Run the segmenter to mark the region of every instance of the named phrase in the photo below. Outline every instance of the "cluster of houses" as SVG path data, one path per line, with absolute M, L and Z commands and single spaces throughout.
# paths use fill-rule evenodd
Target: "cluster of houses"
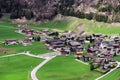
M 27 46 L 31 45 L 31 42 L 38 41 L 44 41 L 48 39 L 49 38 L 51 37 L 49 36 L 56 35 L 57 37 L 58 33 L 59 32 L 49 32 L 48 29 L 44 29 L 40 31 L 38 31 L 31 29 L 23 28 L 19 28 L 16 32 L 21 34 L 24 35 L 25 35 L 25 39 L 23 40 L 19 40 L 13 39 L 5 40 L 3 43 L 6 45 L 10 45 L 21 44 L 25 46 Z
M 47 45 L 48 49 L 57 51 L 56 50 L 61 52 L 61 55 L 63 55 L 67 56 L 71 54 L 75 54 L 76 58 L 85 62 L 92 62 L 92 65 L 95 65 L 94 69 L 95 68 L 105 69 L 107 70 L 112 68 L 115 67 L 115 60 L 113 60 L 113 57 L 119 55 L 120 55 L 120 37 L 116 36 L 109 36 L 102 34 L 93 34 L 88 36 L 88 35 L 77 36 L 76 34 L 72 32 L 66 31 L 62 33 L 56 32 L 51 32 L 46 29 L 44 29 L 40 31 L 33 30 L 24 28 L 25 29 L 19 29 L 17 32 L 25 35 L 27 39 L 25 40 L 7 40 L 3 43 L 6 45 L 21 44 L 23 44 L 25 46 L 30 45 L 32 41 L 43 41 Z M 97 64 L 97 68 L 96 66 Z
M 75 54 L 76 58 L 81 60 L 85 62 L 92 62 L 93 65 L 97 65 L 98 66 L 94 68 L 98 68 L 108 70 L 114 67 L 115 67 L 116 63 L 115 65 L 115 60 L 112 58 L 115 56 L 120 55 L 120 37 L 116 36 L 109 36 L 102 34 L 94 34 L 87 36 L 80 36 L 78 37 L 74 35 L 76 34 L 62 34 L 58 36 L 52 36 L 55 37 L 51 40 L 46 40 L 45 42 L 47 45 L 49 49 L 56 50 L 60 51 L 62 55 L 66 55 Z
M 25 46 L 31 45 L 31 44 L 29 40 L 20 40 L 12 39 L 8 39 L 10 40 L 5 40 L 3 43 L 3 44 L 8 45 L 10 45 L 21 44 Z

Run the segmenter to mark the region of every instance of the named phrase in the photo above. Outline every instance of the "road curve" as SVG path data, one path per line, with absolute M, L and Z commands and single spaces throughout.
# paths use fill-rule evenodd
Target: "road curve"
M 117 64 L 117 66 L 109 71 L 109 72 L 95 79 L 95 80 L 99 80 L 109 74 L 115 70 L 120 66 L 120 62 L 116 62 Z
M 49 61 L 55 57 L 57 56 L 53 56 L 51 57 L 50 57 L 46 59 L 36 67 L 32 70 L 31 75 L 31 79 L 34 80 L 39 80 L 36 75 L 37 71 Z

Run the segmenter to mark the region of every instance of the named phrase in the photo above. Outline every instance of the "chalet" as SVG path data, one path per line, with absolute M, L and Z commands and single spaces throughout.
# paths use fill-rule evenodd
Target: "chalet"
M 59 44 L 61 45 L 55 45 L 51 46 L 52 48 L 53 49 L 62 48 L 66 46 L 63 44 Z
M 108 38 L 112 41 L 115 41 L 113 40 L 120 38 L 117 36 L 111 36 Z
M 84 43 L 85 42 L 85 38 L 83 37 L 79 37 L 75 40 L 81 43 Z
M 120 48 L 119 44 L 114 43 L 113 45 L 112 43 L 113 47 L 114 48 L 117 49 L 115 48 Z
M 53 32 L 51 33 L 47 33 L 48 36 L 58 36 L 60 34 L 57 32 Z
M 40 37 L 40 41 L 46 41 L 47 40 L 47 36 L 41 35 Z
M 22 33 L 23 31 L 23 29 L 19 28 L 18 31 L 18 33 Z
M 108 41 L 102 41 L 100 45 L 100 46 L 103 50 L 104 47 L 111 46 L 109 44 L 111 43 Z
M 47 33 L 50 31 L 48 29 L 44 29 L 40 32 Z
M 52 37 L 55 39 L 53 40 L 59 40 L 61 39 L 57 36 Z
M 104 64 L 103 67 L 103 69 L 107 69 L 111 67 L 111 64 Z
M 76 49 L 77 52 L 82 51 L 85 49 L 84 46 L 80 45 L 82 46 L 77 46 Z
M 25 40 L 23 42 L 22 40 L 22 45 L 26 46 L 31 45 L 29 41 Z
M 93 63 L 96 64 L 101 64 L 103 60 L 104 59 L 95 59 Z
M 102 54 L 98 54 L 97 57 L 101 58 L 105 58 L 105 54 L 101 53 Z
M 98 34 L 93 34 L 92 36 L 96 38 L 99 38 L 103 35 L 100 33 Z
M 66 55 L 66 56 L 70 54 L 71 53 L 70 48 L 63 47 L 62 49 L 61 47 L 61 51 L 62 55 Z
M 76 47 L 82 45 L 80 43 L 75 41 L 71 41 L 70 43 L 69 41 L 69 46 L 72 47 Z
M 65 42 L 61 40 L 46 40 L 45 43 L 51 45 L 51 46 L 54 45 L 65 44 Z
M 93 54 L 89 53 L 87 55 L 83 55 L 83 60 L 85 61 L 89 61 L 93 59 Z
M 32 35 L 27 35 L 29 36 L 26 36 L 29 41 L 33 41 L 34 40 Z
M 30 35 L 34 35 L 36 32 L 37 31 L 27 29 L 23 29 L 21 33 L 22 33 L 28 36 Z
M 116 52 L 118 56 L 119 54 L 120 56 L 120 48 L 116 50 L 118 51 Z
M 89 53 L 95 53 L 97 50 L 98 49 L 92 48 L 88 48 L 87 51 Z
M 119 42 L 120 40 L 120 38 L 118 37 L 114 38 L 115 43 L 116 42 Z
M 76 54 L 75 54 L 77 59 L 79 59 L 83 56 L 83 52 L 76 52 Z
M 18 41 L 13 39 L 9 40 L 5 40 L 4 44 L 7 45 L 19 44 L 18 43 Z

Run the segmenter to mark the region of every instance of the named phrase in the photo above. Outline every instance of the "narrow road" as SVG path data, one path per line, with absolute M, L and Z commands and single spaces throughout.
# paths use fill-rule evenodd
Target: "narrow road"
M 36 75 L 37 71 L 49 61 L 62 53 L 58 52 L 53 52 L 39 55 L 30 54 L 29 52 L 27 53 L 23 53 L 25 52 L 21 53 L 20 53 L 8 55 L 4 56 L 0 56 L 0 58 L 4 58 L 7 57 L 15 56 L 23 54 L 27 56 L 36 57 L 37 58 L 41 58 L 45 60 L 37 66 L 32 70 L 30 76 L 31 74 L 31 79 L 34 80 L 38 80 L 37 76 Z
M 117 66 L 109 71 L 109 72 L 95 79 L 95 80 L 99 80 L 109 74 L 115 70 L 120 66 L 120 62 L 116 62 L 117 64 Z
M 42 67 L 49 61 L 62 53 L 58 52 L 50 52 L 52 53 L 48 53 L 35 56 L 28 53 L 26 55 L 30 56 L 37 57 L 45 59 L 44 61 L 37 66 L 32 70 L 31 75 L 32 80 L 39 80 L 36 75 L 37 71 Z
M 49 61 L 55 57 L 57 56 L 54 56 L 46 59 L 36 67 L 32 70 L 31 75 L 32 80 L 39 80 L 36 75 L 37 71 Z
M 7 55 L 3 56 L 0 56 L 0 58 L 11 57 L 11 56 L 15 56 L 20 55 L 25 53 L 18 53 L 16 54 Z
M 82 63 L 86 65 L 88 65 L 90 64 L 77 59 L 74 59 L 77 61 Z

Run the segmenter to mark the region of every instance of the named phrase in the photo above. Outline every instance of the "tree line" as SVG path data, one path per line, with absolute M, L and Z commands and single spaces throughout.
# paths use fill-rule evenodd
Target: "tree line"
M 76 13 L 72 7 L 73 3 L 74 5 L 74 0 L 61 0 L 60 2 L 62 3 L 59 5 L 57 5 L 58 9 L 58 12 L 62 14 L 62 15 L 69 16 L 73 16 L 84 19 L 85 18 L 89 20 L 93 20 L 93 19 L 100 22 L 108 22 L 109 21 L 108 18 L 109 20 L 108 16 L 100 14 L 89 12 L 91 13 L 85 13 L 82 11 L 77 11 Z
M 20 1 L 21 0 L 0 0 L 0 17 L 2 17 L 2 13 L 8 13 L 12 14 L 10 16 L 11 19 L 20 18 L 25 16 L 27 20 L 28 19 L 29 20 L 33 18 L 37 18 L 36 19 L 36 21 L 40 20 L 49 19 L 49 20 L 53 19 L 53 17 L 60 13 L 61 14 L 67 16 L 73 16 L 84 19 L 85 18 L 89 20 L 95 20 L 101 22 L 120 22 L 120 5 L 115 7 L 109 6 L 101 8 L 98 8 L 102 5 L 102 1 L 99 2 L 99 4 L 95 5 L 92 6 L 96 8 L 100 11 L 98 12 L 108 12 L 112 13 L 112 19 L 109 18 L 109 15 L 105 15 L 96 13 L 89 12 L 91 13 L 84 13 L 84 11 L 79 11 L 75 12 L 75 9 L 74 11 L 73 6 L 75 2 L 75 0 L 60 0 L 59 3 L 59 4 L 52 6 L 56 8 L 57 9 L 53 12 L 48 12 L 51 14 L 45 15 L 46 14 L 42 15 L 41 16 L 42 12 L 41 10 L 40 12 L 38 8 L 38 12 L 41 13 L 36 17 L 36 15 L 34 15 L 34 10 L 33 10 L 30 8 L 34 6 L 32 5 L 27 5 L 29 4 L 25 2 L 21 4 Z M 42 2 L 46 5 L 47 5 L 47 0 L 43 0 Z

